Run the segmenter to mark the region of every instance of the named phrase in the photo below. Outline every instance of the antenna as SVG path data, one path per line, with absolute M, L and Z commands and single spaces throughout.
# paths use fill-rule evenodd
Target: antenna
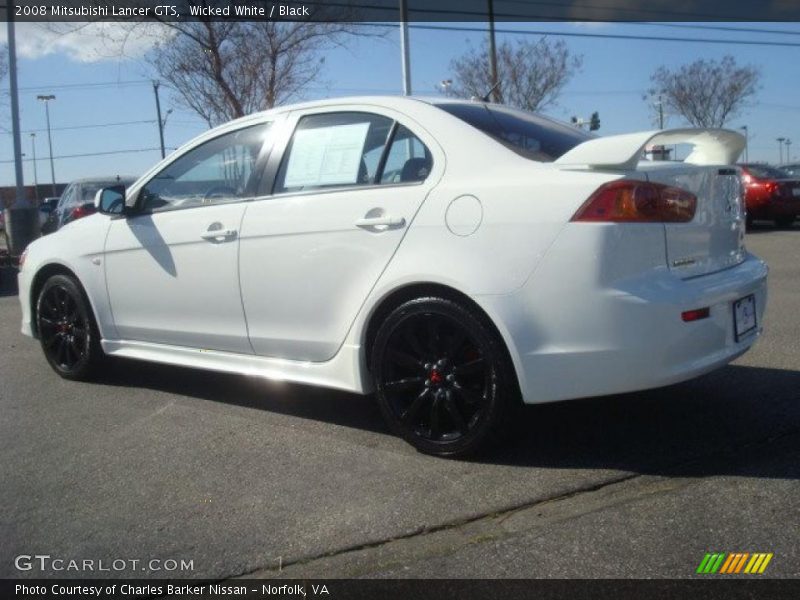
M 490 98 L 494 91 L 499 88 L 500 84 L 501 84 L 501 80 L 498 80 L 487 93 L 480 98 L 482 102 L 486 103 L 490 101 Z

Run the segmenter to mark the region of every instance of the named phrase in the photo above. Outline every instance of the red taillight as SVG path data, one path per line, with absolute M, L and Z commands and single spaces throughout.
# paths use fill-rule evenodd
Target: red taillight
M 707 318 L 710 316 L 710 308 L 706 307 L 706 308 L 695 309 L 682 312 L 681 317 L 684 322 L 690 322 L 699 320 Z
M 95 209 L 93 205 L 83 205 L 75 208 L 70 214 L 70 220 L 76 220 L 94 213 Z
M 605 184 L 593 193 L 573 217 L 571 221 L 590 222 L 688 222 L 692 220 L 696 210 L 697 198 L 688 191 L 656 183 L 633 180 L 621 180 Z
M 773 195 L 777 195 L 779 188 L 779 184 L 774 181 L 767 181 L 765 184 L 765 188 L 768 194 Z

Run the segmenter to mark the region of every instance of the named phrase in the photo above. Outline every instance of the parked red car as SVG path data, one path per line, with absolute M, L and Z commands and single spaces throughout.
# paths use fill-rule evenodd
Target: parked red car
M 763 219 L 774 221 L 777 227 L 789 227 L 800 214 L 800 179 L 790 177 L 787 172 L 777 168 L 761 164 L 741 164 L 745 200 L 747 212 L 747 225 L 751 225 L 753 220 Z

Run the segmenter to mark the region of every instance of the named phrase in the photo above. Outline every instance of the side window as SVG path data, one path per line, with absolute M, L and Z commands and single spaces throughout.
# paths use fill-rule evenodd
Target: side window
M 181 156 L 150 180 L 140 191 L 139 200 L 142 210 L 154 212 L 212 204 L 235 202 L 245 197 L 257 158 L 263 145 L 267 143 L 271 128 L 271 122 L 245 128 L 226 134 L 209 141 Z
M 381 176 L 381 183 L 391 183 L 420 182 L 426 179 L 432 168 L 432 157 L 429 151 L 419 139 L 404 126 L 399 125 L 393 138 Z
M 382 155 L 393 123 L 391 119 L 373 114 L 352 112 L 348 113 L 329 113 L 305 116 L 298 123 L 279 170 L 274 189 L 276 193 L 343 186 L 374 184 Z

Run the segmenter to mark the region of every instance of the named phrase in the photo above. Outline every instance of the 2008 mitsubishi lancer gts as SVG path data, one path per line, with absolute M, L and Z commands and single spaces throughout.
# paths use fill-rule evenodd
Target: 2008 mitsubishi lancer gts
M 29 245 L 19 276 L 24 333 L 38 337 L 49 364 L 65 379 L 90 379 L 107 355 L 275 378 L 375 395 L 390 427 L 422 452 L 455 457 L 472 453 L 499 436 L 513 406 L 641 390 L 690 379 L 726 364 L 748 350 L 760 334 L 766 301 L 767 265 L 746 251 L 741 187 L 734 163 L 745 141 L 730 130 L 690 129 L 645 132 L 599 138 L 540 116 L 498 105 L 438 98 L 364 97 L 291 105 L 241 118 L 203 134 L 154 167 L 129 188 L 111 187 L 97 192 L 97 212 Z M 643 151 L 650 144 L 692 144 L 692 153 L 682 162 L 642 161 Z

